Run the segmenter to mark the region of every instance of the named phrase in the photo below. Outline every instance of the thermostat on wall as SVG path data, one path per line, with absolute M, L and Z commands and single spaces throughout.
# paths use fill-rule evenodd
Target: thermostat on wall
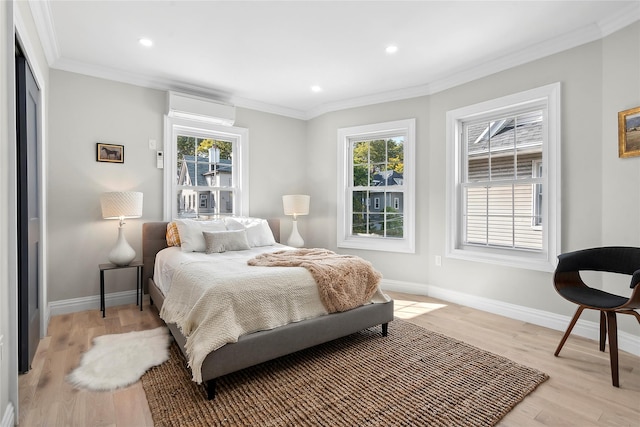
M 164 165 L 164 160 L 163 151 L 158 151 L 156 152 L 157 164 L 157 168 L 158 168 L 162 169 Z

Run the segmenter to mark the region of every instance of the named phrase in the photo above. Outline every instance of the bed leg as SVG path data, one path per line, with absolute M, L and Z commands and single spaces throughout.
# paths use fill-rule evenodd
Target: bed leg
M 153 306 L 154 305 L 153 300 L 150 296 L 150 306 Z
M 216 387 L 216 379 L 212 379 L 205 382 L 205 387 L 207 394 L 207 399 L 212 401 L 215 397 Z
M 388 323 L 384 323 L 380 326 L 382 326 L 382 336 L 384 337 L 388 336 Z

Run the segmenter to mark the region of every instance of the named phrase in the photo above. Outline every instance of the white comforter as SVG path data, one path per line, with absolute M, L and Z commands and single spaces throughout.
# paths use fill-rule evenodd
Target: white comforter
M 178 248 L 167 248 L 157 255 L 154 278 L 159 280 L 166 297 L 160 315 L 166 323 L 176 323 L 186 338 L 186 350 L 194 381 L 202 382 L 201 367 L 206 355 L 228 343 L 236 342 L 241 335 L 263 330 L 268 330 L 291 323 L 328 314 L 320 299 L 318 288 L 310 273 L 303 267 L 265 267 L 247 266 L 246 261 L 260 253 L 282 250 L 285 246 L 277 245 L 236 252 L 227 252 L 220 254 L 184 253 Z M 371 302 L 385 302 L 390 299 L 378 290 Z

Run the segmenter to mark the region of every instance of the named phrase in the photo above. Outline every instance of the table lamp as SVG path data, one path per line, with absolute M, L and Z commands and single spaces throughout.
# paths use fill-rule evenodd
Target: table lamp
M 100 201 L 101 201 L 102 214 L 104 219 L 119 219 L 119 225 L 118 236 L 115 247 L 110 252 L 108 258 L 110 262 L 118 266 L 126 266 L 135 259 L 136 253 L 126 240 L 123 227 L 125 218 L 137 218 L 142 216 L 143 200 L 143 193 L 139 192 L 109 192 L 102 194 Z
M 287 242 L 288 246 L 301 247 L 304 245 L 304 241 L 300 235 L 297 228 L 297 215 L 308 215 L 309 211 L 310 195 L 283 195 L 283 201 L 284 211 L 285 215 L 293 215 L 293 224 L 291 234 Z

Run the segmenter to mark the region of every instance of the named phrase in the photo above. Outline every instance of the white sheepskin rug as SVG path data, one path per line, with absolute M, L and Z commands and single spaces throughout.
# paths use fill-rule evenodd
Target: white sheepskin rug
M 166 327 L 159 327 L 151 330 L 137 331 L 119 334 L 112 334 L 96 337 L 93 341 L 93 345 L 82 357 L 79 366 L 66 377 L 67 381 L 77 387 L 97 391 L 106 391 L 124 387 L 136 382 L 149 368 L 164 363 L 169 357 L 168 347 L 171 341 L 170 333 Z

